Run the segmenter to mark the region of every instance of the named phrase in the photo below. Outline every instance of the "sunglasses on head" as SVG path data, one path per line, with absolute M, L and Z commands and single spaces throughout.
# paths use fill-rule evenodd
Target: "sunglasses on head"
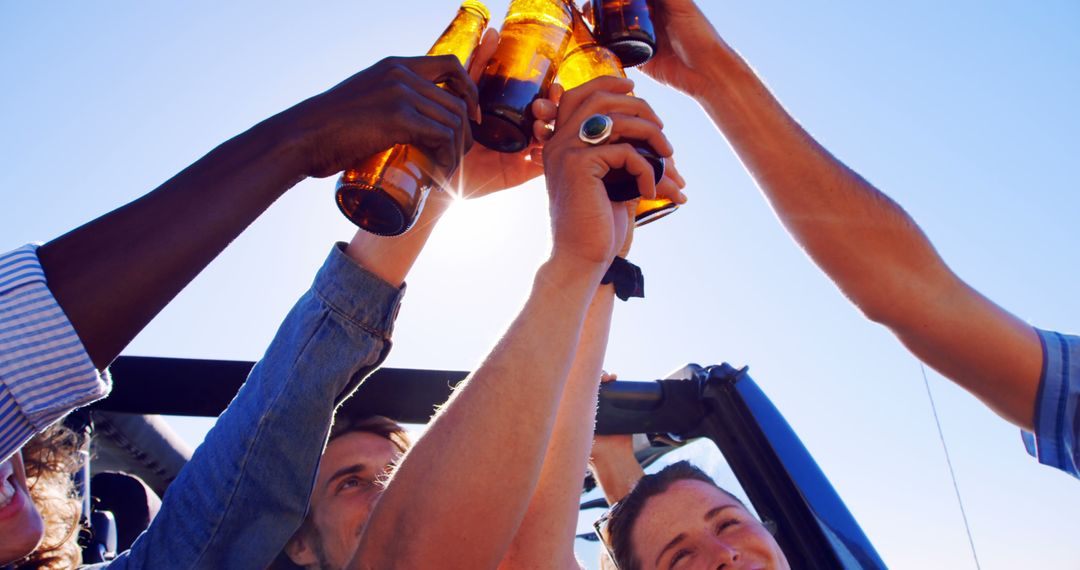
M 615 559 L 614 552 L 609 540 L 608 528 L 611 516 L 618 503 L 614 503 L 593 523 L 593 528 L 596 535 L 603 546 L 607 557 L 612 568 L 618 569 Z

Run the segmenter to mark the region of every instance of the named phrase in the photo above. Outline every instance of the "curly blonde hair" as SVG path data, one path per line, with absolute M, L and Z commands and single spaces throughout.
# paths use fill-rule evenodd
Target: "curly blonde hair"
M 73 431 L 57 423 L 38 434 L 24 445 L 21 451 L 26 471 L 29 494 L 45 522 L 45 533 L 42 543 L 29 555 L 11 566 L 16 570 L 55 570 L 75 568 L 81 563 L 81 552 L 78 542 L 82 506 L 74 485 L 73 476 L 83 466 L 83 438 Z

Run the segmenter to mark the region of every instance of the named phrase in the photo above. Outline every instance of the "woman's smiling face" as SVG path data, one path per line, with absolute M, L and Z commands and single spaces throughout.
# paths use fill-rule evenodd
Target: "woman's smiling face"
M 41 541 L 44 533 L 44 522 L 28 492 L 25 471 L 21 454 L 17 451 L 11 458 L 0 464 L 0 538 L 0 565 L 16 561 L 31 553 Z
M 775 540 L 762 524 L 735 499 L 714 486 L 699 480 L 682 480 L 674 483 L 664 492 L 647 499 L 631 531 L 631 536 L 634 553 L 642 569 L 654 570 L 735 569 L 789 569 L 788 563 Z

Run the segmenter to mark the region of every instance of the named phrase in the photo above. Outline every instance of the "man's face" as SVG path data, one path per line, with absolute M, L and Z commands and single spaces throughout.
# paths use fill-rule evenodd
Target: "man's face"
M 668 490 L 647 500 L 631 531 L 631 539 L 636 556 L 644 569 L 684 570 L 703 569 L 789 569 L 788 564 L 778 545 L 768 531 L 738 502 L 717 488 L 704 482 L 695 480 L 682 480 L 672 484 Z
M 17 451 L 10 459 L 0 464 L 0 538 L 0 565 L 15 561 L 31 553 L 41 541 L 44 533 L 44 523 L 40 514 L 28 493 L 25 472 L 21 454 Z
M 294 563 L 303 566 L 315 565 L 325 569 L 342 568 L 352 558 L 360 538 L 360 534 L 370 515 L 381 489 L 376 483 L 399 454 L 394 444 L 386 438 L 367 432 L 352 432 L 339 436 L 329 443 L 321 461 L 309 508 L 313 532 L 303 532 L 288 545 L 287 552 Z

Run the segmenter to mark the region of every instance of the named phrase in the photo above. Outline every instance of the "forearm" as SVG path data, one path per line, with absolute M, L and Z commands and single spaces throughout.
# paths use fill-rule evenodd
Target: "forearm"
M 829 153 L 792 118 L 744 60 L 721 40 L 716 46 L 707 74 L 715 88 L 698 99 L 728 140 L 773 207 L 782 223 L 811 257 L 867 315 L 878 320 L 889 318 L 895 299 L 914 294 L 929 294 L 954 286 L 954 278 L 923 233 L 902 208 Z
M 554 257 L 538 271 L 530 297 L 516 320 L 486 360 L 453 395 L 421 440 L 408 452 L 372 514 L 352 568 L 482 568 L 495 566 L 500 561 L 525 511 L 537 481 L 544 452 L 553 427 L 554 412 L 562 394 L 588 302 L 598 286 L 603 267 L 583 267 Z M 404 536 L 423 537 L 419 540 L 400 540 Z M 468 442 L 468 452 L 463 451 L 461 442 Z
M 295 141 L 286 136 L 280 115 L 263 122 L 223 144 L 145 196 L 45 244 L 38 252 L 50 287 L 98 367 L 105 368 L 133 337 L 246 227 L 280 195 L 303 177 Z
M 598 389 L 608 338 L 614 301 L 613 286 L 604 284 L 595 294 L 588 310 L 575 356 L 559 406 L 551 439 L 546 451 L 538 485 L 533 495 L 523 520 L 500 567 L 506 569 L 579 568 L 573 548 L 583 477 L 587 468 L 595 421 Z
M 266 353 L 170 489 L 155 522 L 115 567 L 136 568 L 166 567 L 189 568 L 264 568 L 271 562 L 304 519 L 309 495 L 332 419 L 336 396 L 368 372 L 386 356 L 393 319 L 402 293 L 356 265 L 335 248 L 320 271 L 311 290 L 303 296 L 283 322 Z
M 912 218 L 902 208 L 822 148 L 784 109 L 745 62 L 721 40 L 707 72 L 716 88 L 699 99 L 748 169 L 792 236 L 867 317 L 890 328 L 910 350 L 923 360 L 976 395 L 1006 419 L 1030 429 L 1041 363 L 1041 351 L 1035 332 L 1025 323 L 994 304 L 959 279 L 947 266 Z
M 362 230 L 358 231 L 346 249 L 346 253 L 359 264 L 367 268 L 383 280 L 395 286 L 401 286 L 441 217 L 452 204 L 453 200 L 446 191 L 432 191 L 419 218 L 411 229 L 403 235 L 392 237 L 377 236 Z
M 593 457 L 591 469 L 598 484 L 601 488 L 609 505 L 613 505 L 627 495 L 645 474 L 633 453 L 632 447 L 628 447 L 624 453 L 608 453 L 600 457 Z

